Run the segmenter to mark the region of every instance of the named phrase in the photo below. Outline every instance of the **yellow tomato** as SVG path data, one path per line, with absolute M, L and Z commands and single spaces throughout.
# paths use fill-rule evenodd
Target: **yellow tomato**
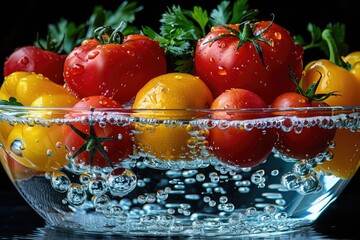
M 36 126 L 23 125 L 17 124 L 12 130 L 7 139 L 7 148 L 10 149 L 14 159 L 15 159 L 20 163 L 30 168 L 40 171 L 47 171 L 60 168 L 67 164 L 66 155 L 67 154 L 64 143 L 62 132 L 62 127 L 52 123 L 50 126 L 34 125 Z M 79 100 L 69 93 L 68 94 L 48 95 L 44 95 L 37 98 L 32 102 L 31 106 L 50 106 L 54 107 L 58 106 L 71 107 Z M 62 117 L 63 113 L 59 116 L 53 114 L 57 114 L 50 111 L 46 111 L 39 114 L 33 113 L 30 114 L 31 117 L 43 118 L 44 120 L 56 117 Z
M 69 92 L 61 85 L 55 83 L 41 74 L 38 74 L 30 72 L 15 72 L 4 78 L 4 82 L 1 88 L 1 91 L 8 95 L 16 98 L 18 102 L 19 102 L 25 106 L 29 106 L 35 99 L 42 95 L 61 94 L 69 95 Z
M 7 141 L 7 147 L 10 151 L 10 154 L 19 162 L 27 167 L 40 171 L 45 171 L 54 170 L 62 167 L 68 163 L 65 157 L 66 155 L 66 150 L 63 142 L 61 126 L 53 125 L 51 127 L 35 126 L 21 125 L 17 124 L 13 129 L 9 135 Z
M 199 78 L 190 74 L 180 73 L 168 73 L 152 79 L 137 93 L 133 106 L 134 109 L 158 109 L 153 111 L 141 111 L 133 115 L 141 118 L 187 120 L 191 119 L 193 116 L 187 112 L 178 109 L 202 109 L 209 108 L 213 100 L 213 96 L 204 82 Z M 200 131 L 196 136 L 189 134 L 193 128 L 188 125 L 184 126 L 160 123 L 156 125 L 136 123 L 134 128 L 142 134 L 135 134 L 135 142 L 139 151 L 149 154 L 161 160 L 190 160 L 195 158 L 198 154 L 199 146 L 203 146 L 208 133 L 205 131 Z M 157 111 L 162 108 L 166 111 Z

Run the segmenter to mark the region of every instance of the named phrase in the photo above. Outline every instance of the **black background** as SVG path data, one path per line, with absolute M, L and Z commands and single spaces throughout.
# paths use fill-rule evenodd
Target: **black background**
M 16 47 L 28 45 L 32 45 L 38 32 L 41 36 L 45 36 L 47 32 L 47 27 L 49 23 L 55 23 L 62 17 L 67 19 L 76 23 L 81 23 L 87 20 L 91 14 L 95 5 L 103 5 L 105 9 L 114 11 L 121 1 L 109 0 L 86 0 L 38 1 L 17 1 L 13 0 L 6 3 L 7 7 L 1 6 L 0 22 L 1 26 L 0 51 L 0 61 L 4 62 L 7 56 L 11 54 Z M 283 0 L 261 1 L 249 0 L 248 2 L 251 8 L 256 8 L 260 10 L 259 20 L 271 20 L 271 13 L 275 13 L 275 22 L 289 30 L 292 35 L 296 35 L 300 34 L 306 37 L 310 37 L 306 29 L 308 23 L 311 22 L 323 28 L 329 22 L 333 23 L 338 22 L 346 24 L 346 41 L 350 46 L 349 52 L 355 51 L 359 50 L 358 45 L 359 22 L 358 9 L 355 5 L 356 0 L 328 1 L 319 1 L 313 0 L 297 1 Z M 209 10 L 214 8 L 221 1 L 209 0 L 205 1 L 193 0 L 152 0 L 136 1 L 145 8 L 136 15 L 136 23 L 138 26 L 145 25 L 153 27 L 153 29 L 158 30 L 161 14 L 172 4 L 180 5 L 185 9 L 192 9 L 192 6 L 197 5 Z M 347 202 L 348 197 L 359 196 L 358 187 L 360 180 L 359 172 L 346 188 L 344 193 L 336 201 L 337 205 L 341 205 L 341 201 Z M 0 165 L 0 192 L 16 192 Z M 323 56 L 319 53 L 309 53 L 305 58 L 305 63 L 311 58 L 322 58 Z

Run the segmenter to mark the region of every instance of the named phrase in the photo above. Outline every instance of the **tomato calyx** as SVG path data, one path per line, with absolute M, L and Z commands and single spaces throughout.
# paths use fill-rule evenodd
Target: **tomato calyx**
M 260 36 L 265 32 L 272 26 L 274 19 L 274 14 L 272 14 L 273 18 L 268 26 L 256 32 L 255 31 L 257 25 L 250 20 L 245 21 L 241 22 L 238 26 L 238 30 L 235 29 L 223 24 L 219 24 L 231 33 L 227 34 L 222 34 L 218 36 L 213 38 L 210 40 L 203 43 L 204 44 L 212 43 L 219 39 L 226 37 L 235 37 L 239 39 L 239 42 L 236 48 L 236 51 L 240 48 L 247 42 L 249 41 L 255 48 L 258 54 L 263 65 L 265 65 L 263 56 L 262 51 L 262 47 L 256 41 L 260 41 L 270 45 L 271 47 L 272 43 L 272 42 Z
M 110 26 L 101 26 L 94 30 L 94 35 L 96 40 L 101 44 L 108 44 L 112 43 L 121 44 L 124 42 L 124 35 L 122 32 L 126 27 L 126 22 L 124 21 L 122 21 L 116 29 L 114 29 Z
M 98 151 L 105 160 L 106 164 L 110 167 L 114 167 L 110 160 L 103 147 L 101 144 L 107 141 L 118 140 L 118 138 L 112 137 L 98 137 L 95 132 L 95 123 L 92 121 L 90 121 L 90 129 L 89 134 L 85 133 L 81 131 L 71 124 L 69 124 L 69 127 L 85 141 L 83 145 L 71 156 L 75 158 L 81 153 L 85 151 L 89 153 L 89 162 L 90 166 L 94 166 L 94 162 L 95 154 Z
M 290 78 L 295 84 L 297 88 L 296 91 L 299 94 L 307 98 L 311 101 L 323 101 L 331 96 L 339 96 L 339 94 L 334 93 L 337 91 L 333 91 L 326 93 L 316 93 L 316 91 L 319 85 L 322 75 L 319 71 L 319 75 L 320 75 L 318 80 L 310 84 L 308 88 L 305 90 L 299 86 L 296 76 L 294 72 L 291 68 L 292 67 L 288 66 Z

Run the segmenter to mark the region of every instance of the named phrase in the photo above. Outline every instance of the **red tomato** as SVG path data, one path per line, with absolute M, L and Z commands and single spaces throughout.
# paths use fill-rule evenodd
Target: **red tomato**
M 289 131 L 285 131 L 280 128 L 277 132 L 278 137 L 275 143 L 275 147 L 282 155 L 297 159 L 307 159 L 315 157 L 319 153 L 323 152 L 329 145 L 334 138 L 336 132 L 336 128 L 329 129 L 323 128 L 317 124 L 309 127 L 303 127 L 300 132 L 298 127 L 293 128 Z M 311 107 L 326 107 L 330 105 L 322 101 L 316 101 L 295 92 L 290 92 L 282 94 L 276 98 L 272 104 L 272 108 L 288 108 Z M 302 111 L 295 115 L 298 117 L 309 117 L 316 116 L 319 112 L 303 111 Z M 291 127 L 293 124 L 289 118 L 285 118 L 283 124 L 286 127 Z M 293 117 L 295 111 L 291 111 Z
M 52 81 L 58 84 L 62 85 L 64 84 L 63 69 L 64 63 L 67 55 L 63 54 L 59 54 L 55 52 L 43 49 L 39 47 L 33 46 L 25 46 L 16 49 L 6 60 L 4 64 L 4 77 L 9 75 L 14 72 L 21 71 L 34 72 L 38 74 L 41 74 L 48 78 Z
M 209 145 L 213 150 L 215 155 L 224 163 L 242 168 L 245 167 L 253 167 L 263 162 L 270 155 L 275 139 L 275 133 L 273 129 L 261 129 L 255 128 L 251 130 L 247 130 L 242 127 L 240 128 L 230 127 L 226 129 L 221 129 L 216 127 L 210 130 L 209 141 Z M 212 109 L 229 109 L 228 111 L 222 111 L 214 114 L 216 119 L 235 120 L 247 120 L 266 117 L 266 115 L 261 113 L 247 113 L 237 111 L 233 114 L 230 109 L 247 108 L 266 108 L 268 107 L 264 100 L 254 93 L 248 90 L 242 89 L 229 89 L 224 92 L 215 99 L 211 106 Z
M 219 26 L 213 27 L 209 33 L 203 38 L 198 41 L 195 51 L 194 68 L 196 73 L 210 88 L 215 98 L 227 89 L 234 88 L 241 88 L 249 90 L 257 94 L 269 105 L 281 93 L 295 90 L 295 85 L 290 79 L 288 72 L 288 65 L 292 68 L 299 80 L 303 69 L 303 49 L 301 45 L 296 45 L 292 37 L 287 30 L 281 26 L 269 21 L 261 21 L 256 23 L 250 23 L 246 28 L 239 30 L 239 25 L 226 25 L 235 31 L 231 32 L 223 26 Z M 258 38 L 265 39 L 266 43 Z M 251 27 L 255 28 L 252 33 Z M 249 42 L 249 37 L 253 40 Z M 245 41 L 240 45 L 240 41 Z
M 147 81 L 166 72 L 166 61 L 165 52 L 156 41 L 146 36 L 137 34 L 126 36 L 123 40 L 118 43 L 113 42 L 101 44 L 95 39 L 90 39 L 86 40 L 69 54 L 64 65 L 64 71 L 65 81 L 68 89 L 76 95 L 81 98 L 88 96 L 101 95 L 111 98 L 120 103 L 124 103 L 128 102 L 134 98 L 136 94 Z
M 118 164 L 131 153 L 132 155 L 133 145 L 132 136 L 130 127 L 126 126 L 120 126 L 116 124 L 106 123 L 105 127 L 99 125 L 99 121 L 97 121 L 93 124 L 88 124 L 77 122 L 73 122 L 70 124 L 63 125 L 64 142 L 70 154 L 80 163 L 82 163 L 103 167 L 111 166 L 112 167 Z M 69 118 L 74 118 L 84 116 L 88 116 L 91 114 L 90 109 L 95 108 L 123 108 L 123 106 L 115 101 L 103 96 L 92 96 L 84 98 L 73 106 L 76 107 L 89 109 L 89 111 L 84 113 L 85 112 L 74 111 L 69 113 L 66 117 Z M 94 117 L 100 116 L 95 113 Z

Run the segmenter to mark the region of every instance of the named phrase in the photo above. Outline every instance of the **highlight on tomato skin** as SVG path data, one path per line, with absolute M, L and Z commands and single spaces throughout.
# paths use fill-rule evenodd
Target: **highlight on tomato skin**
M 258 165 L 265 161 L 271 152 L 275 141 L 275 133 L 274 129 L 256 129 L 248 130 L 241 128 L 236 128 L 232 126 L 226 129 L 220 129 L 218 125 L 217 127 L 210 129 L 210 133 L 208 139 L 209 147 L 214 155 L 221 161 L 229 165 L 241 168 L 249 167 L 253 167 Z M 265 101 L 256 94 L 246 89 L 232 88 L 233 89 L 226 90 L 215 99 L 210 108 L 213 109 L 224 109 L 224 112 L 214 113 L 214 119 L 235 120 L 244 120 L 244 114 L 240 113 L 236 114 L 227 114 L 226 109 L 251 108 L 267 108 L 268 106 Z M 251 119 L 251 115 L 246 115 L 246 119 Z

